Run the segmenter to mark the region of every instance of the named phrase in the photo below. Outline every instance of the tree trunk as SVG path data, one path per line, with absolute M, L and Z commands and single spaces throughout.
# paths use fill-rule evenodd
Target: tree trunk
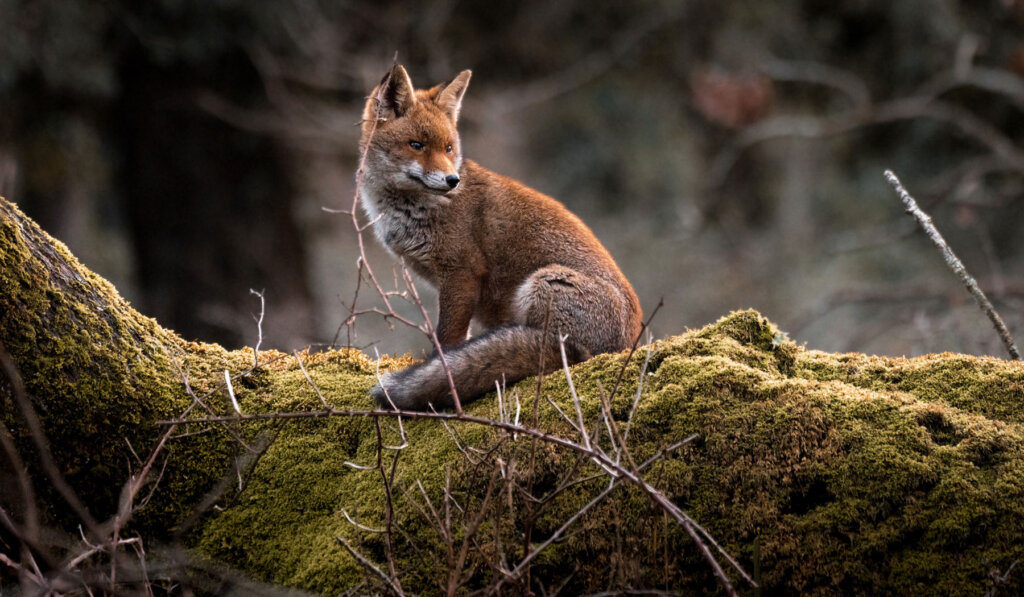
M 153 421 L 176 416 L 191 402 L 183 388 L 183 370 L 225 366 L 230 355 L 217 347 L 192 345 L 131 308 L 110 284 L 80 264 L 62 244 L 49 237 L 11 203 L 0 199 L 0 344 L 9 355 L 25 388 L 30 407 L 41 423 L 50 454 L 59 471 L 97 520 L 113 515 L 120 490 L 132 471 L 137 471 L 162 430 Z M 203 493 L 220 473 L 214 466 L 205 471 L 190 460 L 188 452 L 180 449 L 168 463 L 165 489 L 154 503 L 147 521 L 166 530 L 182 508 Z M 8 389 L 2 416 L 24 453 L 23 459 L 42 481 L 39 449 L 26 422 L 26 414 Z M 51 492 L 43 501 L 54 522 L 74 523 L 66 504 Z M 215 450 L 222 460 L 231 453 L 226 444 Z
M 640 463 L 691 436 L 697 436 L 642 470 L 645 481 L 704 527 L 768 592 L 810 594 L 980 594 L 993 587 L 1012 595 L 1024 588 L 1012 565 L 1024 556 L 1024 364 L 993 358 L 946 354 L 907 359 L 821 353 L 798 347 L 755 311 L 741 311 L 704 328 L 646 346 L 633 355 L 601 355 L 571 370 L 590 440 L 610 455 L 623 442 L 630 448 L 618 461 Z M 392 418 L 325 416 L 321 418 L 222 420 L 179 425 L 158 458 L 131 525 L 150 548 L 185 527 L 185 543 L 260 580 L 327 593 L 380 590 L 425 592 L 496 587 L 522 593 L 563 587 L 569 593 L 623 590 L 717 591 L 720 585 L 688 534 L 644 491 L 624 481 L 601 500 L 590 502 L 610 486 L 608 474 L 579 452 L 486 425 L 406 419 L 403 426 L 407 448 L 390 450 L 404 440 Z M 84 515 L 46 466 L 48 456 L 90 517 L 103 521 L 115 514 L 121 489 L 169 427 L 157 421 L 178 418 L 191 404 L 190 419 L 232 413 L 223 372 L 235 378 L 232 392 L 244 414 L 323 411 L 322 398 L 336 409 L 368 409 L 376 364 L 355 350 L 295 356 L 263 350 L 253 371 L 254 352 L 187 342 L 132 309 L 109 284 L 88 270 L 9 203 L 0 199 L 0 355 L 5 363 L 0 417 L 18 447 L 18 457 L 1 459 L 0 505 L 20 524 L 29 515 L 18 480 L 18 460 L 31 474 L 44 523 L 73 531 Z M 576 442 L 574 401 L 564 374 L 545 378 L 540 391 L 570 417 L 537 396 L 537 380 L 527 380 L 502 392 L 505 421 L 517 415 L 531 427 L 537 400 L 537 430 Z M 468 414 L 499 419 L 497 399 L 489 397 L 469 405 Z M 0 533 L 0 553 L 17 562 L 18 544 L 9 527 Z M 515 579 L 503 575 L 549 538 L 553 540 Z M 606 412 L 601 401 L 623 379 Z M 726 566 L 731 579 L 742 590 L 751 587 Z M 643 366 L 643 392 L 633 406 Z M 409 362 L 384 359 L 385 368 Z

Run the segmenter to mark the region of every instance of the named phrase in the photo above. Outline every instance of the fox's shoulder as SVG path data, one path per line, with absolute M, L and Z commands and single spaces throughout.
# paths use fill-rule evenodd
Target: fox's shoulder
M 482 190 L 489 189 L 498 190 L 507 189 L 513 193 L 515 189 L 515 185 L 522 185 L 510 177 L 504 176 L 493 171 L 481 165 L 473 160 L 466 158 L 463 162 L 463 173 L 466 179 L 466 189 Z
M 559 212 L 568 211 L 561 202 L 554 198 L 541 192 L 514 178 L 500 174 L 480 165 L 474 161 L 466 159 L 463 165 L 466 183 L 465 193 L 479 196 L 483 200 L 489 202 L 496 202 L 510 207 L 514 206 L 525 207 L 529 209 L 553 210 Z
M 516 179 L 496 173 L 467 160 L 465 166 L 467 185 L 464 191 L 468 200 L 465 204 L 467 219 L 476 222 L 474 229 L 481 244 L 498 246 L 507 251 L 510 243 L 533 253 L 536 259 L 558 262 L 568 254 L 589 255 L 605 270 L 618 270 L 612 258 L 587 225 L 558 200 L 530 187 Z M 574 263 L 575 267 L 588 269 L 588 264 Z

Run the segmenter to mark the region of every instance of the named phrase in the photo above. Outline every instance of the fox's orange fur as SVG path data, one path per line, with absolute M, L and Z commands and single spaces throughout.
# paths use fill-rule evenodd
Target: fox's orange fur
M 585 224 L 554 199 L 463 158 L 456 123 L 471 73 L 466 69 L 450 82 L 425 90 L 415 90 L 404 68 L 396 64 L 371 94 L 364 109 L 361 144 L 366 159 L 360 183 L 361 204 L 374 223 L 375 234 L 382 244 L 438 289 L 440 310 L 437 333 L 460 400 L 464 403 L 494 389 L 496 380 L 510 383 L 538 373 L 542 353 L 546 372 L 562 366 L 558 338 L 564 335 L 568 358 L 575 363 L 595 354 L 628 349 L 641 332 L 641 308 L 633 289 L 612 258 Z M 422 410 L 452 406 L 451 387 L 436 354 L 417 366 L 387 375 L 372 392 L 382 406 Z M 467 341 L 470 321 L 488 331 Z

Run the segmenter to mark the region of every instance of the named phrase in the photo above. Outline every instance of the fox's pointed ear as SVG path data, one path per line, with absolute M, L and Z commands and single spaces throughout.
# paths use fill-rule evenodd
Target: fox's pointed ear
M 416 101 L 414 89 L 410 77 L 402 65 L 395 64 L 382 80 L 375 90 L 374 97 L 370 100 L 377 99 L 380 103 L 380 116 L 386 117 L 392 114 L 396 117 L 401 117 L 415 105 Z
M 466 91 L 472 74 L 470 70 L 464 70 L 460 74 L 438 93 L 435 101 L 440 108 L 446 113 L 453 122 L 457 122 L 463 98 Z

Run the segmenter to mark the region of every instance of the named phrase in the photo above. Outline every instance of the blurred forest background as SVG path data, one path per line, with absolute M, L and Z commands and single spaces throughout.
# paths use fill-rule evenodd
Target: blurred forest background
M 422 88 L 447 79 L 466 67 L 474 70 L 460 125 L 466 156 L 560 199 L 592 227 L 631 279 L 648 314 L 664 296 L 653 330 L 660 337 L 705 324 L 736 308 L 755 307 L 810 348 L 901 355 L 947 350 L 1006 356 L 995 332 L 887 185 L 881 172 L 893 168 L 979 281 L 1021 343 L 1024 331 L 1024 3 L 1019 0 L 777 0 L 773 2 L 704 0 L 417 2 L 194 0 L 0 0 L 0 194 L 13 200 L 144 312 L 186 336 L 236 347 L 255 343 L 259 301 L 248 289 L 265 289 L 264 347 L 288 349 L 351 341 L 343 323 L 355 290 L 358 246 L 350 217 L 322 210 L 351 208 L 359 117 L 364 98 L 397 56 Z M 390 332 L 378 316 L 360 317 L 352 343 L 370 352 L 421 351 L 428 343 L 413 329 Z M 388 281 L 394 263 L 366 233 L 370 263 Z M 363 287 L 359 307 L 379 304 Z M 434 296 L 419 285 L 433 313 Z

